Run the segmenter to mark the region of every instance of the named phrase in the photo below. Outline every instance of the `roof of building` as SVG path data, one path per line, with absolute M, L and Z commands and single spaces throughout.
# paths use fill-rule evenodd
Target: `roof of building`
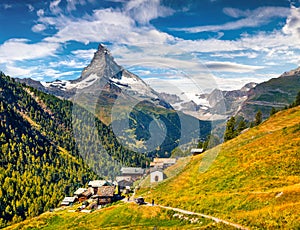
M 75 202 L 76 198 L 77 197 L 72 196 L 74 197 L 65 197 L 62 202 L 63 203 L 68 202 L 66 203 L 71 203 Z
M 176 162 L 176 158 L 155 158 L 154 157 L 153 162 L 156 163 L 171 164 L 175 164 Z
M 191 153 L 202 153 L 204 149 L 202 148 L 193 148 L 192 150 L 191 148 Z
M 143 168 L 131 167 L 122 167 L 121 170 L 122 174 L 133 174 L 140 175 L 144 174 L 144 170 L 145 171 Z
M 158 167 L 163 168 L 165 164 L 162 162 L 150 162 L 150 167 Z
M 117 176 L 116 179 L 117 182 L 125 180 L 126 181 L 132 181 L 132 178 L 129 176 Z
M 159 168 L 154 168 L 156 167 L 150 169 L 150 173 L 157 172 L 162 172 L 163 174 L 163 170 Z
M 112 184 L 105 180 L 95 180 L 93 181 L 89 181 L 88 186 L 93 187 L 98 187 L 98 188 L 103 186 L 110 185 Z
M 71 202 L 66 202 L 62 201 L 61 204 L 62 205 L 69 205 L 70 203 Z
M 92 195 L 92 192 L 89 190 L 86 191 L 81 194 L 86 197 L 88 197 Z
M 133 185 L 133 181 L 122 180 L 118 182 L 118 184 L 120 187 L 131 186 Z
M 114 186 L 103 186 L 99 188 L 98 187 L 97 195 L 101 197 L 112 197 L 114 196 L 115 188 Z
M 85 188 L 78 188 L 74 193 L 74 195 L 80 195 L 84 193 L 84 192 L 88 190 Z

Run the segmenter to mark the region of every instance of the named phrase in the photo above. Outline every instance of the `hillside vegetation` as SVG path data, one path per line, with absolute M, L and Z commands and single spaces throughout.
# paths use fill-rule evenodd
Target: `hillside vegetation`
M 159 207 L 142 206 L 132 203 L 120 203 L 113 206 L 102 209 L 89 214 L 77 212 L 71 212 L 72 209 L 63 210 L 45 213 L 37 217 L 12 226 L 7 228 L 7 230 L 18 229 L 43 229 L 47 230 L 66 229 L 114 229 L 225 229 L 235 229 L 233 228 L 229 228 L 221 223 L 215 223 L 211 220 L 192 216 L 183 215 L 179 217 L 175 211 L 163 209 Z
M 300 229 L 300 137 L 300 106 L 291 109 L 277 113 L 260 125 L 245 132 L 239 136 L 203 154 L 192 158 L 190 162 L 179 175 L 159 184 L 151 189 L 142 188 L 137 195 L 144 195 L 148 201 L 154 198 L 156 203 L 212 215 L 256 229 L 277 229 L 281 228 L 290 229 Z M 208 170 L 203 170 L 208 159 L 218 153 L 217 157 Z
M 8 223 L 21 221 L 26 218 L 35 216 L 57 206 L 64 196 L 71 194 L 79 187 L 86 185 L 88 181 L 105 176 L 110 178 L 119 173 L 120 164 L 141 165 L 145 160 L 144 156 L 125 149 L 119 144 L 110 127 L 104 124 L 87 111 L 78 106 L 73 106 L 72 102 L 49 95 L 17 82 L 0 72 L 0 176 L 0 228 Z M 90 123 L 95 124 L 95 130 L 91 129 Z M 80 116 L 71 116 L 74 112 Z M 75 143 L 75 134 L 78 136 Z
M 67 109 L 68 102 L 59 100 L 51 100 L 52 104 L 45 104 L 45 100 L 35 100 L 33 95 L 25 88 L 13 81 L 8 77 L 1 75 L 0 82 L 0 147 L 1 145 L 0 155 L 0 227 L 5 226 L 9 222 L 17 222 L 26 218 L 35 216 L 57 205 L 63 197 L 78 186 L 86 184 L 89 179 L 97 177 L 84 163 L 76 151 L 75 144 L 69 129 L 70 125 L 66 119 L 69 111 Z

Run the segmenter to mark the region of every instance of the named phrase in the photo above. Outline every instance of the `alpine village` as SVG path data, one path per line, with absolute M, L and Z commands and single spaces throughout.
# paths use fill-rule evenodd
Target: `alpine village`
M 84 56 L 87 62 L 72 80 L 65 79 L 63 73 L 53 80 L 45 80 L 28 73 L 14 76 L 10 70 L 1 65 L 5 52 L 5 43 L 0 45 L 0 128 L 0 228 L 9 229 L 300 229 L 300 68 L 286 69 L 277 75 L 256 83 L 249 79 L 242 88 L 225 90 L 213 88 L 209 91 L 197 93 L 194 100 L 180 98 L 183 94 L 161 92 L 149 85 L 147 79 L 137 75 L 143 71 L 139 67 L 151 62 L 145 62 L 129 68 L 119 56 L 125 49 L 128 60 L 134 55 L 126 45 L 115 48 L 114 41 L 95 44 L 81 41 L 75 27 L 71 30 L 67 25 L 73 16 L 75 23 L 93 22 L 96 16 L 102 20 L 99 26 L 111 25 L 107 34 L 122 33 L 112 25 L 120 19 L 113 18 L 106 22 L 105 17 L 110 14 L 123 15 L 122 22 L 138 28 L 134 34 L 138 36 L 153 27 L 156 21 L 175 14 L 169 7 L 180 3 L 183 23 L 189 14 L 185 12 L 182 1 L 102 1 L 103 9 L 93 10 L 93 17 L 88 13 L 80 19 L 74 19 L 80 7 L 95 6 L 95 1 L 50 1 L 48 10 L 38 10 L 37 6 L 42 7 L 42 2 L 25 1 L 24 6 L 33 12 L 37 11 L 36 27 L 31 27 L 33 32 L 45 31 L 44 37 L 52 28 L 60 29 L 54 37 L 48 37 L 41 41 L 45 43 L 62 39 L 59 33 L 74 33 L 78 35 L 77 45 L 90 47 L 91 56 Z M 268 12 L 264 6 L 251 11 L 225 7 L 222 12 L 234 19 L 245 18 L 264 23 L 279 16 L 275 13 L 267 19 L 264 13 L 249 17 L 255 12 Z M 0 5 L 2 12 L 24 5 L 20 3 Z M 218 27 L 200 26 L 197 34 L 207 30 L 214 34 Z M 186 0 L 186 12 L 190 10 L 189 5 L 204 3 Z M 8 42 L 30 44 L 29 40 L 15 39 Z M 221 26 L 232 30 L 237 28 L 228 22 Z M 180 35 L 185 28 L 178 28 L 171 31 Z M 235 63 L 243 74 L 245 65 Z M 208 38 L 216 45 L 221 38 Z M 207 1 L 217 6 L 225 1 Z M 210 69 L 219 64 L 206 62 Z M 136 10 L 140 7 L 149 5 L 146 11 Z M 62 20 L 46 16 L 49 12 Z M 70 60 L 62 64 L 70 66 L 74 63 Z M 249 34 L 242 37 L 246 41 L 253 35 Z M 120 35 L 117 40 L 129 39 Z M 67 50 L 69 42 L 63 43 Z M 249 24 L 250 29 L 257 24 Z M 173 43 L 180 42 L 178 37 Z M 134 22 L 126 21 L 130 17 Z M 150 11 L 157 7 L 158 11 Z

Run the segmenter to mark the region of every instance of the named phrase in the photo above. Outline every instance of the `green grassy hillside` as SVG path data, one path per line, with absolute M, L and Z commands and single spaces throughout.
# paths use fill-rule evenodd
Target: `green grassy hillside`
M 211 215 L 254 229 L 300 229 L 300 223 L 300 138 L 300 106 L 276 114 L 259 126 L 245 132 L 236 138 L 208 151 L 204 154 L 190 158 L 190 162 L 176 175 L 157 185 L 140 189 L 137 196 L 142 195 L 149 201 L 154 198 L 156 203 Z M 195 223 L 190 223 L 191 217 L 185 220 L 177 217 L 175 211 L 168 211 L 159 207 L 139 206 L 133 204 L 121 203 L 87 214 L 62 210 L 44 214 L 40 216 L 9 227 L 8 229 L 118 229 L 126 228 L 139 229 L 153 229 L 153 227 L 175 229 L 228 229 L 232 227 L 201 218 Z M 212 165 L 205 172 L 205 159 L 209 158 L 218 154 Z
M 69 101 L 60 99 L 56 97 L 39 91 L 23 84 L 18 83 L 9 77 L 0 72 L 0 228 L 9 224 L 21 221 L 26 218 L 36 216 L 58 205 L 65 195 L 70 195 L 79 187 L 86 185 L 89 180 L 106 176 L 110 178 L 119 173 L 120 164 L 114 162 L 121 162 L 124 164 L 139 165 L 146 160 L 142 155 L 128 150 L 118 143 L 110 127 L 106 126 L 87 111 Z M 95 124 L 95 129 L 88 124 Z M 75 110 L 77 117 L 72 116 Z
M 202 155 L 194 157 L 181 173 L 177 176 L 157 185 L 150 190 L 145 188 L 140 190 L 138 195 L 144 195 L 149 202 L 153 198 L 157 203 L 213 215 L 251 228 L 266 229 L 274 229 L 279 228 L 292 229 L 300 229 L 300 137 L 300 106 L 276 114 L 259 126 L 245 132 L 236 138 L 206 152 Z M 203 171 L 204 161 L 217 154 L 219 154 L 207 171 Z
M 163 209 L 159 207 L 139 206 L 133 203 L 119 203 L 119 204 L 96 211 L 92 213 L 69 212 L 68 210 L 63 210 L 45 213 L 40 216 L 6 228 L 7 230 L 18 229 L 43 229 L 47 230 L 66 229 L 114 229 L 224 229 L 225 225 L 221 223 L 215 223 L 211 220 L 190 216 L 182 216 L 181 218 L 177 217 L 177 213 L 173 211 Z M 191 223 L 191 220 L 197 219 L 196 223 Z

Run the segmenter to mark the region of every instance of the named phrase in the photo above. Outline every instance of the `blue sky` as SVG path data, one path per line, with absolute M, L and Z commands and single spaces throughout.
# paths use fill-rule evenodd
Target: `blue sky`
M 174 85 L 179 88 L 189 81 L 186 90 L 194 83 L 205 84 L 199 80 L 203 76 L 208 76 L 220 89 L 238 89 L 249 81 L 260 82 L 278 76 L 284 72 L 299 66 L 300 42 L 300 14 L 299 1 L 271 0 L 258 1 L 216 0 L 136 0 L 129 1 L 121 0 L 54 0 L 46 1 L 24 0 L 0 0 L 0 70 L 13 77 L 30 77 L 37 80 L 50 81 L 57 79 L 74 79 L 79 77 L 82 70 L 90 61 L 99 43 L 105 44 L 111 51 L 117 62 L 140 76 L 157 90 L 168 91 L 169 85 Z M 204 91 L 211 87 L 203 87 Z

